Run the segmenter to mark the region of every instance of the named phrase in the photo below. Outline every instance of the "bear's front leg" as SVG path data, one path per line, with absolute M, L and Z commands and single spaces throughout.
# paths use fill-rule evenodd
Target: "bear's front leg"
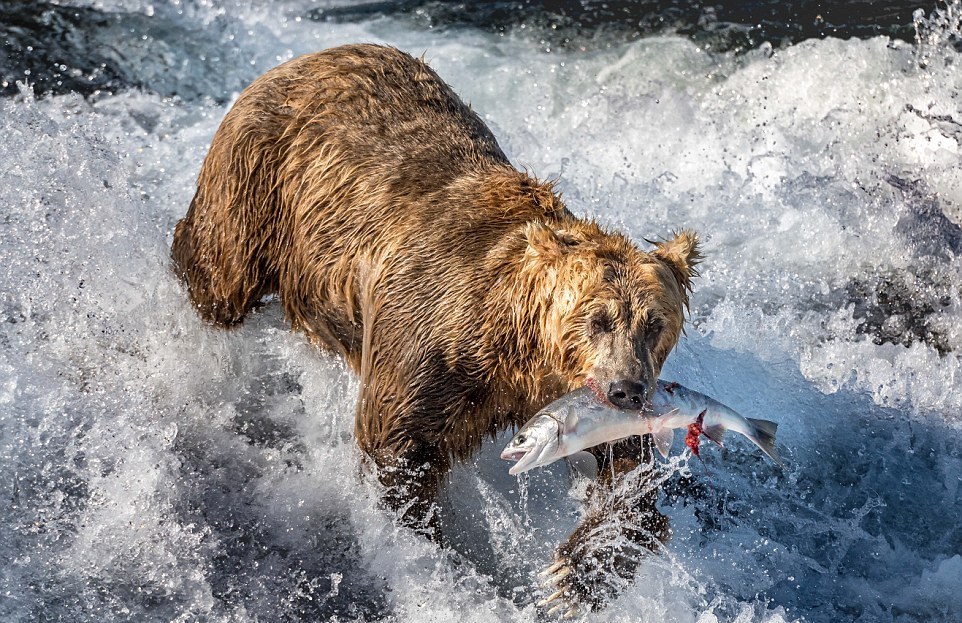
M 658 551 L 670 536 L 669 520 L 657 510 L 656 503 L 662 480 L 657 466 L 651 459 L 650 438 L 632 437 L 610 447 L 600 447 L 592 450 L 599 462 L 598 479 L 590 491 L 585 516 L 580 524 L 556 551 L 554 563 L 542 573 L 547 596 L 539 605 L 547 609 L 548 614 L 560 613 L 574 615 L 584 609 L 599 609 L 618 596 L 631 582 L 638 564 L 649 553 Z
M 400 524 L 426 536 L 436 543 L 442 543 L 439 519 L 435 503 L 442 479 L 448 470 L 448 463 L 445 457 L 439 453 L 437 447 L 427 444 L 419 444 L 402 451 L 381 448 L 373 453 L 378 478 L 384 488 L 382 499 L 385 506 L 395 512 Z
M 450 459 L 440 438 L 439 429 L 443 422 L 445 404 L 431 396 L 420 395 L 411 388 L 424 386 L 415 379 L 397 377 L 399 365 L 387 365 L 382 368 L 370 367 L 367 374 L 362 373 L 362 385 L 357 409 L 355 433 L 360 448 L 373 462 L 376 474 L 383 486 L 382 499 L 384 506 L 395 512 L 399 523 L 427 536 L 436 542 L 441 543 L 440 525 L 435 503 L 439 489 L 450 467 Z

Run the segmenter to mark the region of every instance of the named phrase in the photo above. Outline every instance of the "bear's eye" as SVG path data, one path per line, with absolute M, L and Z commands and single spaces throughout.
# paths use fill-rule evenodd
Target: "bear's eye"
M 613 323 L 610 317 L 606 314 L 598 314 L 589 319 L 588 330 L 589 336 L 594 337 L 602 334 L 611 332 L 613 329 Z
M 645 342 L 648 347 L 652 348 L 656 345 L 660 338 L 663 330 L 663 324 L 658 320 L 653 320 L 648 323 L 645 332 Z

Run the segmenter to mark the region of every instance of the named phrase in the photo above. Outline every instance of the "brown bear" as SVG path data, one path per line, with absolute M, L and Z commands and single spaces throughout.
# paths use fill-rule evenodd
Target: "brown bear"
M 550 185 L 513 168 L 484 122 L 425 63 L 391 47 L 352 45 L 303 56 L 270 70 L 243 91 L 215 134 L 187 215 L 176 227 L 172 250 L 174 265 L 199 313 L 217 326 L 238 324 L 263 296 L 277 293 L 289 321 L 319 346 L 341 353 L 361 379 L 355 436 L 385 485 L 385 501 L 400 512 L 400 521 L 440 538 L 432 502 L 453 460 L 468 458 L 485 439 L 526 420 L 543 405 L 593 379 L 616 405 L 638 409 L 648 398 L 664 362 L 680 336 L 697 254 L 697 236 L 685 231 L 643 253 L 624 236 L 572 215 Z M 559 549 L 553 579 L 566 606 L 602 603 L 615 589 L 608 572 L 629 579 L 642 552 L 656 547 L 669 535 L 665 518 L 654 508 L 655 491 L 627 473 L 648 459 L 646 446 L 636 438 L 597 455 L 602 467 L 593 496 L 605 504 L 589 504 L 583 523 Z

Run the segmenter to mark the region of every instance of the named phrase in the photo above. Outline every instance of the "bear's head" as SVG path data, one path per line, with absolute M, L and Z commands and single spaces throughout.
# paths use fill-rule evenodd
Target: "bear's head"
M 563 229 L 536 222 L 527 225 L 528 258 L 542 274 L 547 302 L 542 317 L 547 326 L 542 329 L 552 355 L 554 372 L 565 378 L 570 390 L 588 384 L 618 407 L 640 409 L 652 394 L 663 364 L 681 335 L 695 266 L 700 258 L 697 235 L 689 231 L 682 231 L 670 239 L 656 243 L 652 252 L 643 252 L 622 235 L 604 232 L 596 223 L 574 221 Z

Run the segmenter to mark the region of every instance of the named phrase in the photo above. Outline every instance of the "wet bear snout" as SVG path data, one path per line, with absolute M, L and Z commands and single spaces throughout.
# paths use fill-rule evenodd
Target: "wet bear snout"
M 641 409 L 647 401 L 647 387 L 643 384 L 636 381 L 628 380 L 619 380 L 610 385 L 607 396 L 609 401 L 616 406 L 623 409 Z

